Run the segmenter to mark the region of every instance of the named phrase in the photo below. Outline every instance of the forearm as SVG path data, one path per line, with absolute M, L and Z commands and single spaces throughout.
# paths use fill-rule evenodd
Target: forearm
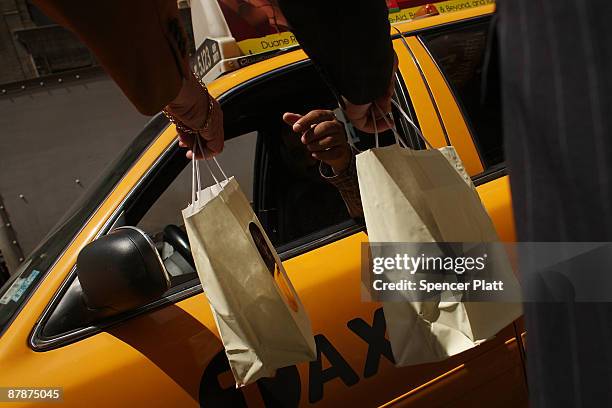
M 186 43 L 175 0 L 132 0 L 128 1 L 110 0 L 87 2 L 72 0 L 35 0 L 36 5 L 52 19 L 74 32 L 85 43 L 105 69 L 139 111 L 149 115 L 157 113 L 177 96 L 188 73 Z
M 320 166 L 320 174 L 324 179 L 336 187 L 345 203 L 350 216 L 353 218 L 364 218 L 363 209 L 360 196 L 360 192 L 356 169 L 355 157 L 353 153 L 351 161 L 347 169 L 339 174 L 334 174 L 332 168 L 321 161 Z

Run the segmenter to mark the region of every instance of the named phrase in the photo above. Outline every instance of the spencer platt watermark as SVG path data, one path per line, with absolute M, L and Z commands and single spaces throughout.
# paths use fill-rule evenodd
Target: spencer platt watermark
M 391 257 L 377 256 L 372 259 L 372 272 L 376 275 L 381 275 L 388 271 L 404 271 L 414 276 L 417 272 L 432 271 L 442 271 L 446 273 L 453 272 L 458 275 L 462 275 L 467 272 L 482 271 L 486 268 L 487 253 L 475 257 L 471 256 L 427 256 L 423 253 L 417 256 L 413 256 L 406 253 L 400 254 Z M 392 291 L 396 290 L 405 291 L 421 291 L 428 294 L 433 292 L 446 291 L 464 291 L 468 290 L 503 291 L 504 282 L 500 280 L 488 281 L 484 279 L 475 279 L 471 282 L 452 281 L 448 282 L 439 282 L 426 279 L 413 280 L 405 279 L 395 282 L 386 282 L 382 279 L 374 279 L 372 286 L 375 291 Z
M 441 249 L 435 244 L 434 250 L 429 249 L 429 256 L 423 252 L 419 254 L 407 253 L 396 253 L 391 256 L 372 256 L 372 274 L 377 275 L 372 281 L 372 289 L 377 292 L 396 291 L 416 292 L 417 298 L 426 298 L 432 294 L 437 295 L 445 291 L 453 292 L 452 296 L 456 297 L 456 291 L 504 291 L 504 282 L 501 278 L 491 280 L 474 278 L 465 280 L 462 276 L 484 271 L 487 267 L 488 254 L 483 246 L 475 255 L 461 256 L 457 254 L 456 247 L 452 254 L 434 253 Z M 413 277 L 417 275 L 417 280 Z
M 490 282 L 483 279 L 478 279 L 471 282 L 430 282 L 426 279 L 422 279 L 417 282 L 408 280 L 402 280 L 398 282 L 386 282 L 381 279 L 378 279 L 373 282 L 372 286 L 375 291 L 420 291 L 428 293 L 443 291 L 464 291 L 468 290 L 497 291 L 504 291 L 504 282 L 500 280 Z
M 612 302 L 612 242 L 532 242 L 510 243 L 363 243 L 361 252 L 362 300 L 369 301 L 504 302 L 562 302 L 567 303 L 590 302 Z
M 487 253 L 475 257 L 469 256 L 427 256 L 423 253 L 417 256 L 406 254 L 397 254 L 393 257 L 385 257 L 381 256 L 372 258 L 372 272 L 376 275 L 381 275 L 388 271 L 405 271 L 411 275 L 426 271 L 442 271 L 446 273 L 453 272 L 458 275 L 462 275 L 467 272 L 482 271 L 486 268 Z M 428 293 L 448 290 L 453 291 L 477 290 L 492 291 L 503 291 L 504 282 L 500 280 L 488 281 L 484 279 L 476 279 L 471 282 L 432 282 L 427 279 L 420 279 L 416 281 L 405 279 L 395 282 L 386 282 L 382 279 L 374 279 L 373 284 L 374 291 L 398 290 L 407 291 L 421 291 Z

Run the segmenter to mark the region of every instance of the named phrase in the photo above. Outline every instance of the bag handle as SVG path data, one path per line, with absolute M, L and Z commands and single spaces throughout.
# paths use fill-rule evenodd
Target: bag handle
M 428 148 L 433 149 L 433 146 L 429 142 L 424 136 L 419 128 L 405 111 L 401 107 L 398 102 L 392 99 L 391 102 L 396 107 L 398 111 L 404 118 L 414 129 L 419 137 L 425 143 Z M 374 104 L 382 116 L 382 117 L 393 132 L 395 139 L 397 144 L 405 148 L 409 148 L 408 147 L 399 134 L 394 123 L 393 124 L 388 120 L 387 116 L 377 104 Z M 379 146 L 378 131 L 376 126 L 376 122 L 373 111 L 372 114 L 372 118 L 374 126 L 375 134 L 375 144 L 378 149 Z
M 414 129 L 419 137 L 429 149 L 434 149 L 433 147 L 425 137 L 419 128 L 410 117 L 402 108 L 398 102 L 393 99 L 391 99 L 392 104 L 396 107 L 398 111 L 403 117 Z M 392 125 L 387 118 L 387 116 L 375 102 L 374 104 L 381 114 L 386 123 L 393 132 L 397 144 L 405 148 L 409 148 L 400 136 L 394 124 Z M 379 143 L 378 131 L 374 114 L 372 111 L 372 119 L 374 127 L 375 145 L 378 149 Z M 404 46 L 411 55 L 412 53 L 402 32 L 396 27 L 392 26 L 398 33 Z M 354 144 L 351 135 L 346 135 L 350 146 L 357 151 L 361 152 Z M 339 104 L 340 109 L 343 109 L 343 105 Z
M 195 138 L 195 142 L 192 149 L 193 154 L 192 157 L 192 206 L 199 198 L 199 194 L 202 189 L 199 161 L 196 159 L 196 155 L 199 150 L 204 155 L 205 149 L 201 145 L 200 137 L 196 134 Z M 218 187 L 221 188 L 220 182 L 215 175 L 209 163 L 210 159 L 203 159 L 213 179 Z M 223 182 L 229 180 L 226 174 L 215 157 L 211 157 L 220 172 L 224 178 Z
M 387 118 L 387 115 L 376 105 L 383 118 L 392 131 L 394 135 L 396 144 L 404 148 L 408 148 L 407 144 L 403 141 L 396 129 L 395 126 L 390 123 Z M 375 145 L 376 148 L 380 147 L 379 144 L 379 137 L 374 112 L 371 112 L 374 129 Z

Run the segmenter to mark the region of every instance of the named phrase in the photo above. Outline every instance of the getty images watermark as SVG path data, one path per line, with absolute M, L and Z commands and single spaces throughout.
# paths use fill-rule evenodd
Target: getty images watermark
M 485 270 L 488 254 L 476 257 L 427 256 L 423 254 L 413 256 L 405 254 L 397 254 L 393 257 L 376 257 L 372 259 L 372 272 L 376 275 L 381 275 L 388 271 L 404 271 L 412 276 L 418 273 L 433 272 L 454 273 L 458 275 L 462 275 L 467 272 L 481 271 Z M 386 282 L 382 279 L 376 279 L 373 283 L 373 289 L 377 291 L 396 290 L 421 290 L 428 292 L 443 290 L 465 290 L 471 287 L 475 290 L 485 290 L 502 291 L 504 284 L 503 280 L 496 280 L 488 281 L 484 279 L 476 279 L 471 282 L 454 281 L 450 282 L 432 282 L 427 279 L 419 279 L 418 282 L 404 278 L 398 282 Z
M 362 243 L 362 300 L 367 301 L 377 301 L 518 302 L 612 302 L 612 243 L 494 243 Z

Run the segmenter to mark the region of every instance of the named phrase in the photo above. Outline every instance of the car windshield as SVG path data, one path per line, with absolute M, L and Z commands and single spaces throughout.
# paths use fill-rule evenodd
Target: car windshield
M 34 289 L 61 254 L 79 232 L 86 222 L 91 216 L 147 147 L 168 125 L 167 120 L 161 115 L 157 115 L 147 124 L 143 130 L 115 161 L 111 163 L 87 192 L 76 202 L 62 219 L 30 254 L 6 283 L 0 289 L 0 334 L 3 333 Z

